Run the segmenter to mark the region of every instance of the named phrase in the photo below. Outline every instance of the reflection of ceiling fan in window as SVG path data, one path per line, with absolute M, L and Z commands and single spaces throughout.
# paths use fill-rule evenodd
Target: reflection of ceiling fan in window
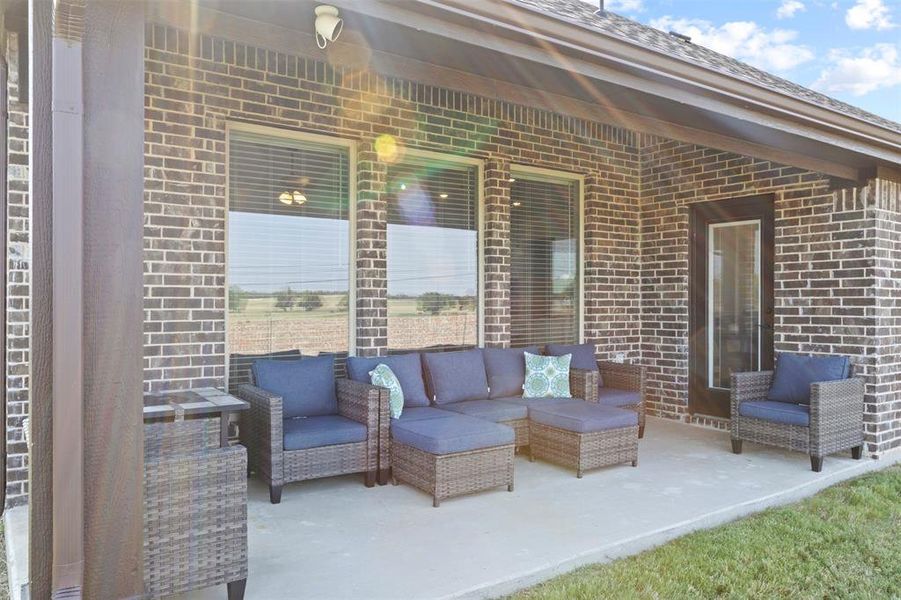
M 295 205 L 299 206 L 307 203 L 307 197 L 301 190 L 305 189 L 310 184 L 310 178 L 307 176 L 298 176 L 292 182 L 295 188 L 292 192 L 287 190 L 280 193 L 278 198 L 280 202 L 286 205 Z M 297 169 L 292 159 L 292 171 L 296 172 L 298 170 L 304 172 L 303 155 L 301 155 L 301 164 L 299 169 Z

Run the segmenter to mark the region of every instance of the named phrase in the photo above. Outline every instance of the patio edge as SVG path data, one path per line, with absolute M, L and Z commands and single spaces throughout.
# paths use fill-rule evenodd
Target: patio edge
M 888 451 L 879 458 L 864 459 L 858 464 L 829 473 L 815 481 L 798 485 L 787 490 L 725 508 L 657 530 L 604 545 L 596 549 L 581 553 L 559 562 L 455 593 L 439 597 L 443 600 L 498 598 L 533 586 L 586 565 L 607 563 L 657 547 L 686 534 L 719 526 L 763 511 L 770 508 L 787 505 L 809 497 L 827 488 L 872 472 L 879 471 L 901 462 L 901 448 Z

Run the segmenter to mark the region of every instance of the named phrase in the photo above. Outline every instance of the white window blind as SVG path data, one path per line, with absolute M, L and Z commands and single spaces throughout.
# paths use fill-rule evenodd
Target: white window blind
M 229 135 L 228 314 L 227 340 L 230 357 L 229 382 L 231 388 L 247 381 L 250 362 L 261 356 L 313 356 L 327 352 L 347 356 L 349 335 L 349 153 L 346 147 L 253 133 L 233 132 Z
M 387 285 L 388 299 L 388 349 L 393 352 L 415 349 L 456 349 L 475 346 L 478 342 L 478 169 L 471 165 L 430 161 L 408 161 L 388 167 Z
M 514 347 L 552 343 L 575 343 L 579 342 L 580 286 L 579 231 L 580 227 L 579 204 L 580 191 L 578 181 L 552 180 L 517 173 L 511 187 L 510 228 L 511 250 L 511 343 Z

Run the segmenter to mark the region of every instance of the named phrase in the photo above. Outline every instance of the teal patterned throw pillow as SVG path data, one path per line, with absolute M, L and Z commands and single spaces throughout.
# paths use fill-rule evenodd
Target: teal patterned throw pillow
M 369 373 L 372 385 L 386 388 L 390 391 L 389 400 L 389 409 L 391 418 L 397 419 L 401 416 L 404 405 L 404 395 L 400 384 L 397 378 L 391 369 L 386 364 L 378 364 L 374 370 Z
M 523 387 L 523 398 L 540 398 L 544 397 L 565 398 L 571 397 L 569 381 L 570 372 L 571 354 L 560 356 L 544 356 L 531 354 L 526 351 L 525 355 L 526 375 Z

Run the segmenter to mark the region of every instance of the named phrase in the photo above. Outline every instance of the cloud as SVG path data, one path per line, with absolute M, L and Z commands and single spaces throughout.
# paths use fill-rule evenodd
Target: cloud
M 806 10 L 804 3 L 799 0 L 783 0 L 776 12 L 777 19 L 789 19 L 795 16 L 798 12 L 802 12 Z
M 606 0 L 605 5 L 605 9 L 617 12 L 640 12 L 644 10 L 643 0 Z
M 813 51 L 806 46 L 792 43 L 797 37 L 797 32 L 792 30 L 778 29 L 767 30 L 755 22 L 747 21 L 728 22 L 718 27 L 707 20 L 678 18 L 666 16 L 651 21 L 650 25 L 664 31 L 674 31 L 690 36 L 695 43 L 769 71 L 783 72 L 788 71 L 815 58 Z
M 874 29 L 881 30 L 892 29 L 895 25 L 892 20 L 889 8 L 885 5 L 883 0 L 857 0 L 856 4 L 847 11 L 845 17 L 845 22 L 851 29 L 860 30 Z
M 858 97 L 877 90 L 901 85 L 901 57 L 897 45 L 882 43 L 855 51 L 843 49 L 832 50 L 828 56 L 829 66 L 823 69 L 817 81 L 813 84 L 813 88 L 828 92 L 846 92 Z

